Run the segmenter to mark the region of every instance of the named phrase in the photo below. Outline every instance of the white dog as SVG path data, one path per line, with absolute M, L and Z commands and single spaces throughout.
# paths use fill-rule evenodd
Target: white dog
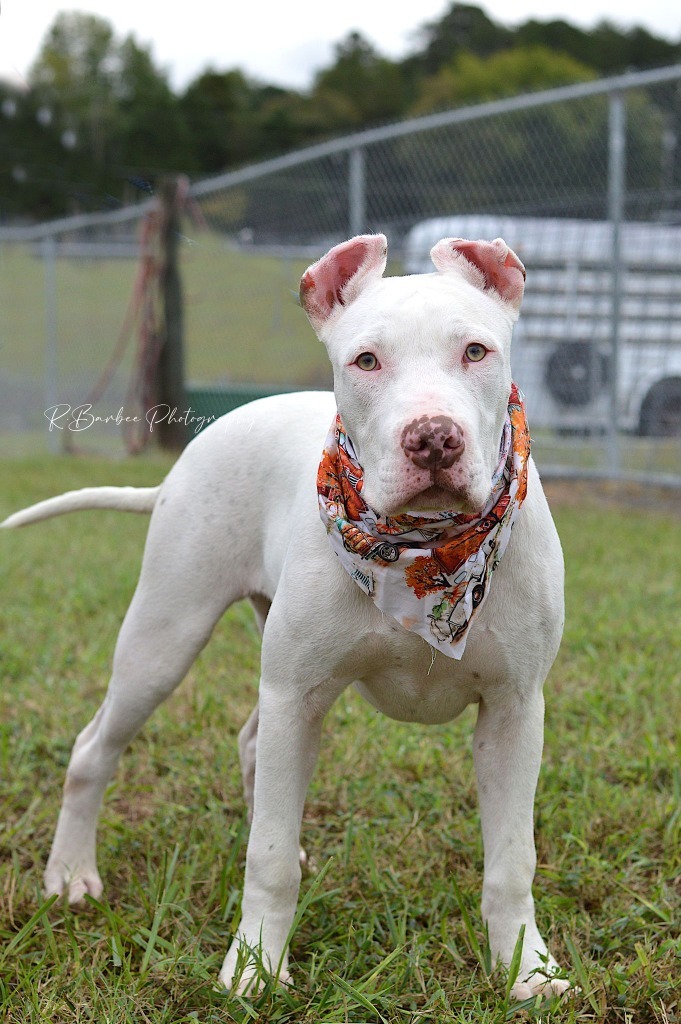
M 484 845 L 482 909 L 494 958 L 509 965 L 523 925 L 522 958 L 514 997 L 561 993 L 567 988 L 536 927 L 531 889 L 535 865 L 533 805 L 543 743 L 543 682 L 558 650 L 563 624 L 563 566 L 560 545 L 530 453 L 522 403 L 510 377 L 510 343 L 523 292 L 525 269 L 507 244 L 444 239 L 432 249 L 435 274 L 385 279 L 386 238 L 360 236 L 334 248 L 303 275 L 300 299 L 333 364 L 336 394 L 292 394 L 255 401 L 214 423 L 190 444 L 160 488 L 93 488 L 54 498 L 10 517 L 3 526 L 18 526 L 73 509 L 103 507 L 153 513 L 138 586 L 118 638 L 109 690 L 101 708 L 76 740 L 65 783 L 63 804 L 45 875 L 47 893 L 65 893 L 72 902 L 103 891 L 96 863 L 96 823 L 103 793 L 121 754 L 154 709 L 178 686 L 229 604 L 249 597 L 263 633 L 260 697 L 239 741 L 245 792 L 252 818 L 240 926 L 220 973 L 223 984 L 245 991 L 258 984 L 258 961 L 289 981 L 286 946 L 300 884 L 299 836 L 306 791 L 317 758 L 324 715 L 348 685 L 393 719 L 429 724 L 450 721 L 472 702 L 479 706 L 474 746 Z

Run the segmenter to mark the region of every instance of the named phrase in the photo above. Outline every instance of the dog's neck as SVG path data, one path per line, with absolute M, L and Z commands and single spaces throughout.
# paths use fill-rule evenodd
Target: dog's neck
M 477 516 L 448 511 L 424 513 L 413 512 L 392 516 L 380 516 L 363 500 L 363 474 L 351 442 L 338 414 L 326 440 L 318 473 L 319 510 L 332 547 L 348 574 L 379 608 L 451 658 L 461 659 L 472 617 L 487 595 L 490 579 L 507 546 L 512 526 L 526 494 L 529 435 L 520 393 L 513 386 L 506 424 L 501 442 L 499 464 L 493 476 L 489 501 Z

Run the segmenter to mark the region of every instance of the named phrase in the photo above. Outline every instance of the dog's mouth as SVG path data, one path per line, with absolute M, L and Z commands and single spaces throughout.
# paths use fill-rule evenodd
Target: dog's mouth
M 435 484 L 422 491 L 408 501 L 410 510 L 421 511 L 438 511 L 449 510 L 452 506 L 452 502 L 455 496 L 451 491 L 439 485 Z
M 446 511 L 452 511 L 464 514 L 475 514 L 481 510 L 477 503 L 472 503 L 469 493 L 465 490 L 454 490 L 435 484 L 413 495 L 402 503 L 399 512 L 413 512 L 432 513 Z
M 478 515 L 484 507 L 490 494 L 490 485 L 485 486 L 483 470 L 477 465 L 428 472 L 411 468 L 407 473 L 390 471 L 394 467 L 388 461 L 387 472 L 383 472 L 365 473 L 362 495 L 367 504 L 379 515 L 390 517 L 411 512 L 423 514 L 450 512 L 466 515 Z

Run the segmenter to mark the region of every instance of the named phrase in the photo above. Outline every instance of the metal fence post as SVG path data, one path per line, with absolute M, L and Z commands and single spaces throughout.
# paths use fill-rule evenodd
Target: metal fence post
M 610 403 L 608 423 L 608 454 L 609 470 L 612 476 L 619 477 L 621 470 L 618 427 L 619 419 L 619 384 L 621 329 L 622 279 L 623 272 L 621 248 L 621 228 L 625 212 L 626 113 L 626 100 L 623 91 L 611 92 L 609 98 L 608 205 L 608 214 L 611 226 L 611 298 L 610 367 Z
M 366 193 L 365 166 L 366 162 L 365 147 L 357 147 L 349 150 L 349 233 L 350 237 L 363 233 L 366 229 Z
M 44 277 L 45 337 L 44 364 L 44 401 L 46 410 L 58 403 L 58 332 L 56 276 L 56 239 L 54 235 L 46 235 L 43 240 L 42 249 Z M 47 435 L 49 453 L 56 454 L 59 450 L 59 440 L 56 430 L 52 429 Z

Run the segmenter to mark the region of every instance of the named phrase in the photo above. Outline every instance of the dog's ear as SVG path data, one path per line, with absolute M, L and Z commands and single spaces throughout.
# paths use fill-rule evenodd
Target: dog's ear
M 497 238 L 491 242 L 483 241 L 473 241 L 457 238 L 446 238 L 438 242 L 431 251 L 431 259 L 439 272 L 456 271 L 464 276 L 470 283 L 484 291 L 495 291 L 502 300 L 509 303 L 517 310 L 520 306 L 522 300 L 526 275 L 525 268 L 517 256 L 501 238 Z
M 333 248 L 323 257 L 307 269 L 300 281 L 300 300 L 315 330 L 319 330 L 335 312 L 352 302 L 370 279 L 379 279 L 385 270 L 387 255 L 387 239 L 383 234 L 357 236 Z

